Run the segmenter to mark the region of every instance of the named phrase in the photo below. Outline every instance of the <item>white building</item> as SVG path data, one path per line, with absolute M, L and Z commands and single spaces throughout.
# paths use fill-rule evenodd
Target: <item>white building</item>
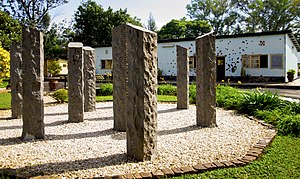
M 252 33 L 233 35 L 217 36 L 216 41 L 217 78 L 219 80 L 229 78 L 233 79 L 236 78 L 238 79 L 242 76 L 251 76 L 252 79 L 256 79 L 268 81 L 287 81 L 286 74 L 287 70 L 292 69 L 296 70 L 295 78 L 297 78 L 298 66 L 298 52 L 300 52 L 300 46 L 295 37 L 291 31 L 277 31 L 273 32 Z M 162 70 L 164 78 L 175 78 L 177 70 L 176 55 L 176 45 L 180 45 L 189 49 L 190 69 L 190 76 L 195 76 L 195 67 L 197 62 L 194 57 L 195 55 L 195 39 L 173 39 L 169 40 L 162 40 L 158 42 L 158 68 Z M 101 74 L 110 73 L 112 66 L 112 47 L 96 47 L 96 73 Z

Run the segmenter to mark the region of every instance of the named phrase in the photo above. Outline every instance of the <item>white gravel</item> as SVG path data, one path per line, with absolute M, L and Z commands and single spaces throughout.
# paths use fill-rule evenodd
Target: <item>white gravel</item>
M 243 156 L 256 142 L 267 134 L 269 129 L 260 125 L 256 122 L 245 117 L 236 115 L 231 111 L 227 111 L 217 108 L 217 128 L 201 128 L 196 126 L 196 107 L 191 105 L 189 110 L 176 110 L 176 104 L 158 104 L 158 157 L 155 161 L 137 162 L 126 157 L 126 133 L 116 132 L 112 130 L 113 124 L 113 113 L 112 102 L 106 102 L 104 103 L 97 103 L 97 111 L 93 112 L 85 113 L 85 121 L 81 123 L 65 123 L 68 118 L 67 104 L 45 107 L 45 126 L 46 140 L 39 140 L 23 142 L 18 138 L 22 132 L 22 120 L 19 119 L 9 120 L 0 119 L 0 157 L 0 168 L 9 168 L 16 169 L 22 176 L 29 176 L 46 175 L 72 177 L 91 177 L 129 173 L 148 172 L 169 167 L 191 166 L 200 163 L 229 160 Z

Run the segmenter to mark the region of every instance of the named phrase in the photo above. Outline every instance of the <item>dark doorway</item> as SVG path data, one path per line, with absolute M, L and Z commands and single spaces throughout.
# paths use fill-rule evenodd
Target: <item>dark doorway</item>
M 217 64 L 217 81 L 225 80 L 225 57 L 219 56 L 217 58 L 216 56 Z

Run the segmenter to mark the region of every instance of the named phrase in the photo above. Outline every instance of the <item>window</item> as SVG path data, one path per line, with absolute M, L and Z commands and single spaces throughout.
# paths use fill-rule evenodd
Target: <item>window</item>
M 196 67 L 196 63 L 195 56 L 189 56 L 189 69 L 195 69 Z
M 283 55 L 281 54 L 275 54 L 271 55 L 271 68 L 273 68 L 282 69 L 283 67 Z
M 63 67 L 67 67 L 67 64 L 63 64 Z
M 242 56 L 243 66 L 246 68 L 268 68 L 268 55 L 244 55 Z
M 104 69 L 112 69 L 113 64 L 112 66 L 113 63 L 111 59 L 107 60 L 101 60 L 101 68 Z
M 108 54 L 108 50 L 105 50 L 105 54 Z

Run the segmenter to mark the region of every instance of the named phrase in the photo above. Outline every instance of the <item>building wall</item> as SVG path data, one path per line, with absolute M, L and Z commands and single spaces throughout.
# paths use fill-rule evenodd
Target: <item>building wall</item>
M 68 61 L 63 59 L 59 59 L 58 61 L 60 65 L 62 68 L 61 72 L 58 74 L 63 75 L 67 75 L 68 73 Z
M 95 48 L 96 60 L 96 64 L 95 62 L 96 68 L 96 74 L 102 74 L 111 73 L 111 69 L 104 69 L 100 68 L 102 67 L 102 61 L 105 60 L 112 60 L 112 47 L 98 47 L 100 48 Z
M 286 68 L 285 77 L 286 75 L 287 76 L 286 72 L 290 69 L 294 69 L 296 72 L 297 73 L 293 76 L 296 78 L 298 77 L 298 53 L 296 48 L 293 44 L 291 40 L 288 36 L 287 34 L 286 37 L 286 48 L 285 46 L 286 54 L 286 61 L 287 63 L 285 64 Z M 286 81 L 287 81 L 287 77 L 286 76 Z

